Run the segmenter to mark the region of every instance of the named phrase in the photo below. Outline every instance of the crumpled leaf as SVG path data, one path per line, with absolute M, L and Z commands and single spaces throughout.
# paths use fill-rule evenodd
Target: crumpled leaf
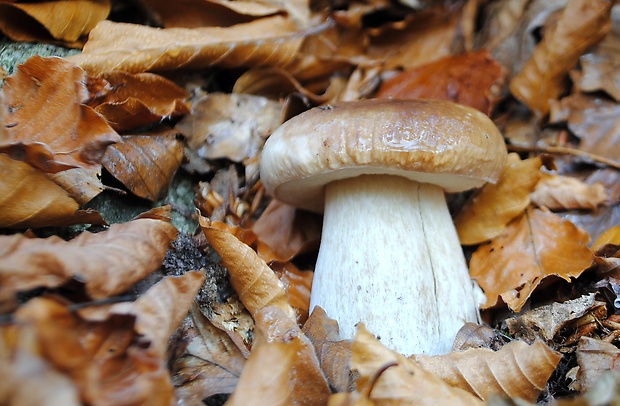
M 95 0 L 49 1 L 25 2 L 4 1 L 0 2 L 0 30 L 15 41 L 27 41 L 31 42 L 46 41 L 53 39 L 64 41 L 73 46 L 80 45 L 75 42 L 81 37 L 87 35 L 98 22 L 106 19 L 111 9 L 109 0 Z
M 586 391 L 591 389 L 605 372 L 620 369 L 620 350 L 614 345 L 601 340 L 588 337 L 582 337 L 579 342 L 577 348 L 576 353 L 579 370 L 577 376 L 580 391 Z
M 497 63 L 486 50 L 481 50 L 454 56 L 448 56 L 427 64 L 406 70 L 383 82 L 376 95 L 377 98 L 436 99 L 448 100 L 475 108 L 489 115 L 498 97 L 497 88 L 504 75 L 503 67 Z
M 255 404 L 259 398 L 261 403 L 277 406 L 292 405 L 325 405 L 330 392 L 328 385 L 320 369 L 319 364 L 311 342 L 302 332 L 294 320 L 280 308 L 275 306 L 266 306 L 255 314 L 256 325 L 254 345 L 238 383 L 237 387 L 225 405 L 229 406 Z
M 484 291 L 488 301 L 481 307 L 486 308 L 495 306 L 500 298 L 516 313 L 520 310 L 536 287 L 549 276 L 556 276 L 567 281 L 578 276 L 593 263 L 593 255 L 587 245 L 590 239 L 587 233 L 550 212 L 529 208 L 524 215 L 510 224 L 505 233 L 477 249 L 472 256 L 470 263 L 470 273 Z
M 577 77 L 577 85 L 580 91 L 585 92 L 590 92 L 602 90 L 613 97 L 616 101 L 620 101 L 620 33 L 616 32 L 612 30 L 598 45 L 593 51 L 580 57 L 581 74 Z
M 438 376 L 446 382 L 454 387 L 469 391 L 485 401 L 493 394 L 505 394 L 513 398 L 519 398 L 528 401 L 535 401 L 556 368 L 563 356 L 559 353 L 554 351 L 541 341 L 535 341 L 531 346 L 522 341 L 515 340 L 496 351 L 485 348 L 473 349 L 436 356 L 429 356 L 417 355 L 412 357 L 422 368 Z
M 530 203 L 530 195 L 540 178 L 541 159 L 537 157 L 521 161 L 517 154 L 512 153 L 508 155 L 507 167 L 496 184 L 487 183 L 481 190 L 470 198 L 454 220 L 461 244 L 466 245 L 478 244 L 498 236 L 505 231 L 509 222 L 519 215 L 523 213 Z
M 361 390 L 368 392 L 363 400 L 358 398 L 357 403 L 348 403 L 349 399 L 341 394 L 332 395 L 329 406 L 360 405 L 435 405 L 439 404 L 462 405 L 483 405 L 483 401 L 463 389 L 451 386 L 434 374 L 425 370 L 413 360 L 387 348 L 368 332 L 362 324 L 358 324 L 355 338 L 352 345 L 351 369 L 357 373 L 356 388 L 354 395 Z M 375 382 L 371 388 L 367 388 L 367 384 Z
M 140 197 L 153 201 L 157 201 L 166 195 L 175 173 L 183 162 L 184 148 L 183 142 L 177 139 L 173 133 L 169 135 L 144 135 L 122 136 L 122 142 L 108 147 L 102 162 L 107 171 L 126 186 L 131 192 Z
M 292 20 L 279 16 L 274 16 L 227 28 L 211 27 L 192 29 L 176 28 L 160 29 L 137 25 L 102 21 L 92 30 L 81 54 L 66 58 L 80 66 L 92 75 L 96 75 L 113 70 L 121 70 L 133 73 L 171 70 L 179 68 L 198 68 L 211 66 L 232 67 L 247 67 L 263 65 L 282 66 L 290 62 L 295 56 L 303 39 L 304 34 L 297 31 Z
M 585 50 L 601 41 L 608 32 L 611 25 L 610 13 L 613 3 L 605 0 L 570 0 L 555 25 L 545 33 L 542 40 L 536 47 L 532 56 L 517 75 L 510 81 L 510 89 L 513 95 L 533 110 L 544 116 L 550 111 L 549 99 L 556 100 L 566 88 L 565 83 L 569 70 L 575 65 Z
M 603 185 L 599 183 L 588 185 L 576 178 L 572 177 L 546 173 L 542 173 L 541 178 L 531 196 L 532 203 L 540 207 L 545 207 L 551 210 L 588 209 L 593 210 L 606 201 L 608 197 L 605 189 Z
M 183 339 L 187 341 L 187 346 L 183 354 L 175 360 L 172 367 L 173 375 L 173 381 L 177 398 L 185 404 L 200 404 L 204 398 L 217 394 L 229 394 L 234 390 L 245 365 L 245 358 L 241 352 L 226 333 L 212 325 L 207 318 L 201 313 L 195 303 L 190 310 L 191 327 L 185 330 Z
M 26 237 L 20 234 L 8 236 L 0 236 L 0 298 L 5 299 L 17 292 L 40 287 L 54 288 L 62 285 L 71 278 L 75 278 L 85 283 L 88 294 L 94 299 L 106 297 L 123 292 L 160 266 L 169 244 L 176 236 L 176 227 L 165 221 L 150 219 L 139 219 L 124 223 L 112 225 L 108 230 L 95 234 L 85 232 L 68 242 L 56 236 L 43 239 Z
M 120 140 L 119 135 L 111 129 L 104 119 L 83 103 L 88 98 L 85 83 L 86 76 L 83 70 L 67 61 L 56 57 L 45 58 L 35 55 L 24 64 L 19 66 L 17 73 L 7 78 L 2 90 L 5 96 L 9 114 L 5 117 L 6 133 L 0 135 L 0 151 L 7 153 L 14 159 L 22 160 L 45 172 L 56 172 L 76 167 L 97 169 L 107 146 Z
M 201 216 L 198 221 L 209 243 L 216 251 L 229 272 L 232 286 L 239 296 L 241 301 L 255 319 L 258 311 L 267 306 L 275 306 L 279 308 L 293 320 L 295 320 L 295 312 L 290 305 L 282 283 L 273 272 L 254 250 L 242 242 L 232 234 L 226 231 L 212 227 L 211 222 L 206 218 Z
M 189 108 L 185 101 L 189 96 L 188 92 L 162 76 L 149 73 L 132 74 L 127 72 L 117 71 L 104 73 L 95 80 L 100 83 L 90 85 L 97 89 L 93 99 L 89 100 L 89 105 L 105 118 L 116 131 L 124 131 L 159 122 L 164 119 L 175 118 L 189 113 Z

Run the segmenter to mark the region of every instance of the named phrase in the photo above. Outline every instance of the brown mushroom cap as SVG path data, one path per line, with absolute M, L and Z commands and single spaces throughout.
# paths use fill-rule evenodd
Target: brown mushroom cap
M 436 184 L 448 192 L 458 192 L 481 186 L 486 182 L 496 182 L 504 167 L 507 153 L 503 137 L 490 119 L 478 110 L 450 102 L 437 100 L 406 100 L 372 99 L 314 108 L 291 119 L 274 131 L 264 146 L 261 161 L 261 178 L 266 190 L 279 200 L 297 207 L 319 212 L 323 210 L 324 186 L 332 181 L 368 174 L 393 174 L 420 182 Z

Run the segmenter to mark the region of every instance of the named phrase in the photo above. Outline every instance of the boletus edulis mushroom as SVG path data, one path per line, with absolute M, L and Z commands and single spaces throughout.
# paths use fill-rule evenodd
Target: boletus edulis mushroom
M 314 108 L 287 121 L 272 134 L 265 144 L 261 160 L 261 179 L 267 191 L 277 199 L 300 208 L 324 213 L 322 236 L 311 294 L 311 307 L 320 306 L 339 323 L 343 338 L 353 338 L 357 322 L 362 322 L 389 347 L 404 354 L 439 354 L 449 352 L 456 334 L 465 322 L 477 320 L 479 313 L 473 286 L 455 228 L 443 192 L 461 192 L 497 180 L 503 170 L 507 153 L 501 134 L 489 118 L 475 109 L 445 101 L 431 100 L 382 100 L 374 99 Z

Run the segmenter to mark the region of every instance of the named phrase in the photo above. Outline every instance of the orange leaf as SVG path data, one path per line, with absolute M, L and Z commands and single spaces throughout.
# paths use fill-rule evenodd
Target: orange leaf
M 598 254 L 608 254 L 608 250 L 611 255 L 618 256 L 620 253 L 620 224 L 609 228 L 599 235 L 599 236 L 591 246 L 592 251 Z
M 532 56 L 526 63 L 521 70 L 510 82 L 510 89 L 512 94 L 533 110 L 543 115 L 548 114 L 550 107 L 549 99 L 556 100 L 566 88 L 565 83 L 568 71 L 576 64 L 582 54 L 590 47 L 596 44 L 605 37 L 611 26 L 611 18 L 610 14 L 613 3 L 606 0 L 570 0 L 563 11 L 558 21 L 549 31 L 545 33 L 542 40 L 536 47 Z
M 62 188 L 80 205 L 84 205 L 105 189 L 100 178 L 101 174 L 101 170 L 92 170 L 84 168 L 74 168 L 68 170 L 46 175 L 47 177 Z
M 593 210 L 606 201 L 608 196 L 606 191 L 603 185 L 599 183 L 588 185 L 576 178 L 565 176 L 543 173 L 540 180 L 531 196 L 533 204 L 553 210 L 589 209 Z
M 508 155 L 508 160 L 505 170 L 496 184 L 487 183 L 478 193 L 472 196 L 455 218 L 455 225 L 462 245 L 473 245 L 487 241 L 503 233 L 508 223 L 513 219 L 524 212 L 530 202 L 530 195 L 540 178 L 540 168 L 542 163 L 540 158 L 534 158 L 521 161 L 517 154 L 513 153 Z
M 164 197 L 177 170 L 182 163 L 184 151 L 183 143 L 173 135 L 151 136 L 137 136 L 123 136 L 123 141 L 108 148 L 103 159 L 103 165 L 111 174 L 125 185 L 131 192 L 140 197 L 155 201 Z
M 82 104 L 88 98 L 84 82 L 86 78 L 84 71 L 76 66 L 60 58 L 46 58 L 35 56 L 19 67 L 17 73 L 7 78 L 3 89 L 9 113 L 5 119 L 6 136 L 0 135 L 0 151 L 5 152 L 15 159 L 22 160 L 45 172 L 56 172 L 76 167 L 98 169 L 101 158 L 107 146 L 121 139 L 108 125 L 106 121 L 89 107 Z
M 292 20 L 279 16 L 275 16 L 227 28 L 211 27 L 191 29 L 177 28 L 163 29 L 106 21 L 99 23 L 92 31 L 82 53 L 68 58 L 91 74 L 96 75 L 113 70 L 122 70 L 134 73 L 149 71 L 162 71 L 180 68 L 197 68 L 210 66 L 233 67 L 246 67 L 263 65 L 278 66 L 286 65 L 294 58 L 303 39 L 303 33 L 298 32 Z
M 105 20 L 110 11 L 110 0 L 83 0 L 63 1 L 57 1 L 27 2 L 29 3 L 6 1 L 0 2 L 0 30 L 15 41 L 25 41 L 36 42 L 42 40 L 48 42 L 51 38 L 68 42 L 72 46 L 78 45 L 74 43 L 81 37 L 88 34 L 93 27 L 100 21 Z M 50 34 L 52 38 L 42 33 L 42 28 Z
M 489 115 L 498 96 L 492 94 L 493 87 L 497 86 L 504 76 L 504 69 L 491 56 L 488 51 L 482 50 L 455 56 L 448 56 L 433 62 L 407 70 L 383 82 L 376 96 L 377 98 L 436 99 L 448 100 L 473 107 Z
M 556 276 L 567 281 L 578 276 L 593 263 L 593 254 L 587 246 L 590 239 L 587 233 L 550 212 L 533 209 L 528 209 L 524 215 L 509 225 L 505 233 L 484 246 L 480 246 L 472 256 L 470 264 L 470 273 L 486 293 L 487 301 L 483 308 L 488 308 L 497 304 L 499 297 L 513 310 L 518 312 L 538 285 L 549 276 Z

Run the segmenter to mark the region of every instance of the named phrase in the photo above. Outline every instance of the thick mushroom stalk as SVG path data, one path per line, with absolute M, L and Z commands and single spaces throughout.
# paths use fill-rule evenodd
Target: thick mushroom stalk
M 320 306 L 333 318 L 338 320 L 343 338 L 353 338 L 356 324 L 360 320 L 389 347 L 405 354 L 440 354 L 449 352 L 457 331 L 468 321 L 477 321 L 478 311 L 470 278 L 456 231 L 446 204 L 443 189 L 433 185 L 415 182 L 399 176 L 381 175 L 365 175 L 329 183 L 325 191 L 325 209 L 322 239 L 312 290 L 311 307 Z

